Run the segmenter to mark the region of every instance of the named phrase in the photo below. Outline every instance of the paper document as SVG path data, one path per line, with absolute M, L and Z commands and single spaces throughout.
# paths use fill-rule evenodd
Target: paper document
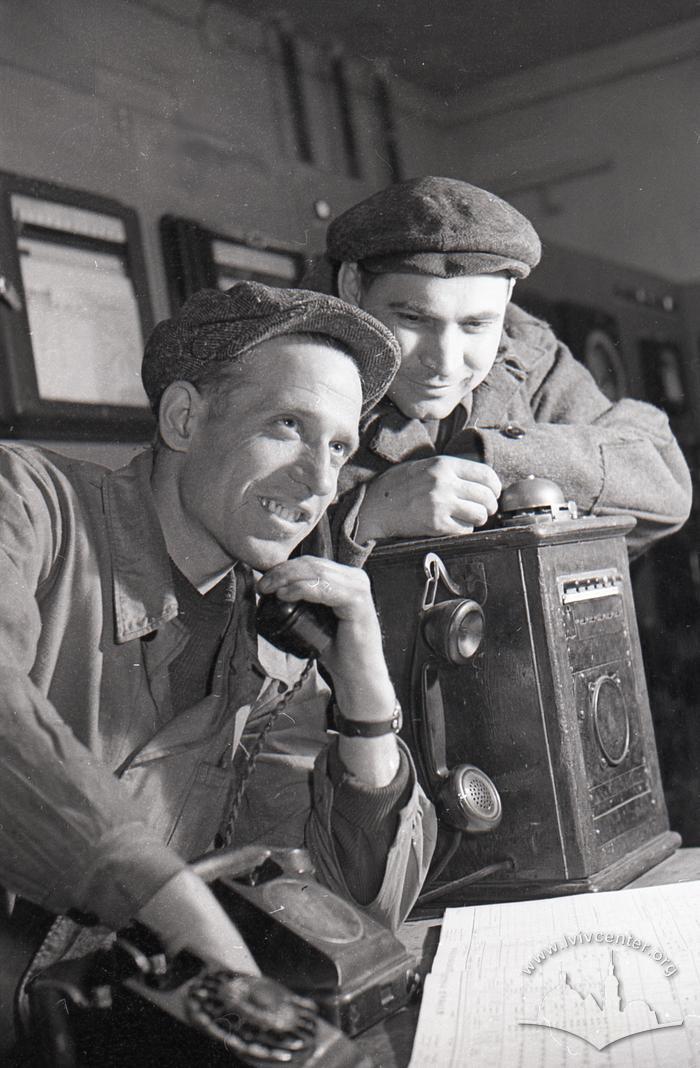
M 700 1065 L 700 882 L 694 882 L 534 901 L 447 909 L 432 972 L 427 976 L 410 1068 L 640 1068 L 689 1068 Z

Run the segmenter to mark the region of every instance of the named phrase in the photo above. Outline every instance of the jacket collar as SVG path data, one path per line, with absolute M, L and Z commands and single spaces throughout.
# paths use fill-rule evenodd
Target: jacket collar
M 102 493 L 112 560 L 116 642 L 122 643 L 151 633 L 177 616 L 178 609 L 166 546 L 150 487 L 153 454 L 148 450 L 139 454 L 125 467 L 107 474 L 103 480 Z
M 369 449 L 383 459 L 391 463 L 396 463 L 409 459 L 416 460 L 433 455 L 435 451 L 430 435 L 424 424 L 417 419 L 412 419 L 404 415 L 388 398 L 384 398 L 373 410 L 367 426 L 370 435 L 369 440 Z
M 504 362 L 513 367 L 519 368 L 526 376 L 550 349 L 553 336 L 550 329 L 545 324 L 516 305 L 510 303 L 507 308 L 497 362 Z

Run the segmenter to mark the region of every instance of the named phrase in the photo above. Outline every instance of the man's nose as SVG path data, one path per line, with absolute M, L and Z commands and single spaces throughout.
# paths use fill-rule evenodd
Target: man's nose
M 445 329 L 434 335 L 426 345 L 421 357 L 421 361 L 426 368 L 442 376 L 447 377 L 462 370 L 465 356 L 464 347 L 464 337 L 461 330 Z
M 336 487 L 336 471 L 331 462 L 328 448 L 324 446 L 317 449 L 307 449 L 299 459 L 294 469 L 294 479 L 306 487 L 311 494 L 322 497 L 334 492 Z

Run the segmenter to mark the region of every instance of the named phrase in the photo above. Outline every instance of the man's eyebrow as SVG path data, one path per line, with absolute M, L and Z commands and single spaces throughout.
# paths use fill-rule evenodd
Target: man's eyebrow
M 500 312 L 492 309 L 485 309 L 481 311 L 474 312 L 464 318 L 459 320 L 460 323 L 480 321 L 481 322 L 494 321 L 500 317 Z
M 280 405 L 273 418 L 287 415 L 298 418 L 302 421 L 312 421 L 318 417 L 319 405 L 315 403 L 309 405 L 297 402 L 286 406 Z M 359 448 L 360 440 L 357 430 L 342 430 L 334 436 L 334 440 L 341 440 L 354 453 Z
M 402 301 L 398 300 L 388 302 L 388 308 L 394 311 L 406 311 L 416 314 L 429 321 L 443 321 L 441 316 L 435 315 L 430 307 L 413 301 Z M 461 324 L 479 321 L 479 322 L 495 320 L 499 317 L 500 312 L 494 309 L 486 309 L 479 311 L 475 311 L 457 320 Z
M 413 301 L 396 300 L 388 302 L 388 306 L 391 310 L 402 311 L 408 311 L 413 312 L 427 318 L 436 318 L 428 306 L 422 305 Z

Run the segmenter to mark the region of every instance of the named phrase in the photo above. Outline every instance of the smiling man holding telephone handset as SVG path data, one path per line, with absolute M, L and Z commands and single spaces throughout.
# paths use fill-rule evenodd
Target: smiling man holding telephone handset
M 171 953 L 184 948 L 235 971 L 256 972 L 255 962 L 210 890 L 186 864 L 218 842 L 308 845 L 321 880 L 392 925 L 401 921 L 420 889 L 434 843 L 434 814 L 417 784 L 410 758 L 395 736 L 397 710 L 368 581 L 361 571 L 312 556 L 288 557 L 319 521 L 335 495 L 339 471 L 357 446 L 359 418 L 385 392 L 398 365 L 398 349 L 391 334 L 369 316 L 332 297 L 241 282 L 226 293 L 204 290 L 156 328 L 146 346 L 142 379 L 160 424 L 157 445 L 115 473 L 27 446 L 0 449 L 2 628 L 3 634 L 0 847 L 4 889 L 18 898 L 9 924 L 40 932 L 56 914 L 87 914 L 112 930 L 136 918 L 154 930 Z M 335 690 L 337 740 L 325 734 L 329 692 L 315 668 L 256 639 L 256 590 L 290 604 L 302 601 L 325 605 L 336 618 L 321 659 Z M 74 920 L 63 917 L 55 944 L 68 945 Z

